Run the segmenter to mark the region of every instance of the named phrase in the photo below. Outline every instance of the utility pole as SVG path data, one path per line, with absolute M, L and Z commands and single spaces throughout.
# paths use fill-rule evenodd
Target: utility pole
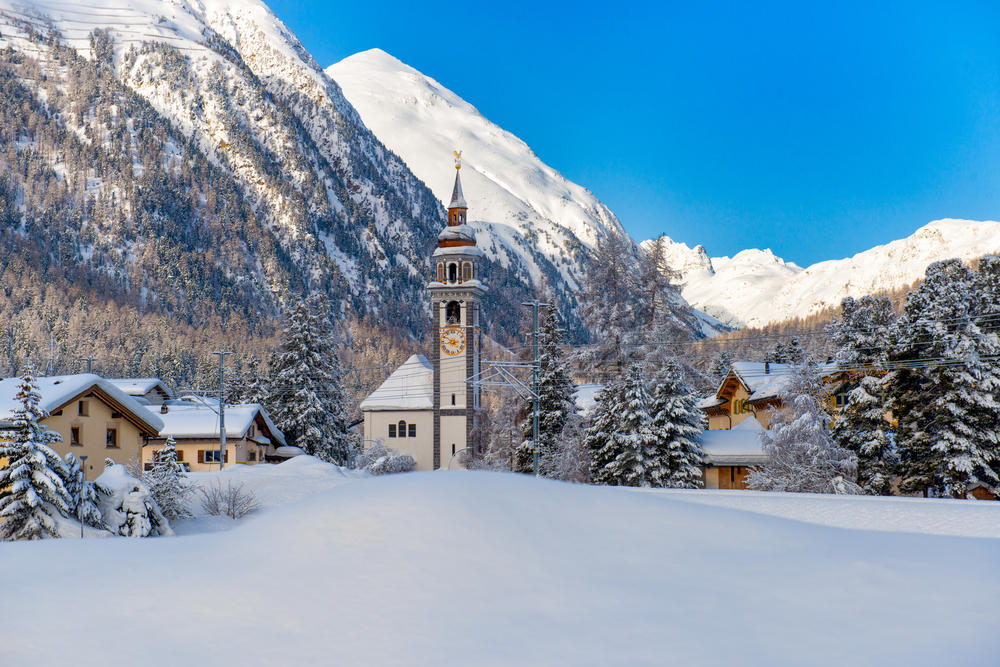
M 219 413 L 220 435 L 220 442 L 219 457 L 220 471 L 224 468 L 226 445 L 225 414 L 225 383 L 224 374 L 225 370 L 224 361 L 226 355 L 233 354 L 231 351 L 219 350 L 212 353 L 219 355 Z
M 539 474 L 540 453 L 538 448 L 539 436 L 540 405 L 539 388 L 539 307 L 550 305 L 546 303 L 540 303 L 537 299 L 531 302 L 521 304 L 532 308 L 533 346 L 533 392 L 532 429 L 533 473 L 537 478 Z
M 92 374 L 92 362 L 98 358 L 90 357 L 83 357 L 82 360 L 86 362 L 86 374 Z

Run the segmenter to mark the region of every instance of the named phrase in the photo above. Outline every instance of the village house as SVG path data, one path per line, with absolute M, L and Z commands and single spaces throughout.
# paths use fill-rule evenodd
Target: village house
M 179 399 L 166 400 L 159 406 L 158 415 L 162 422 L 162 427 L 156 436 L 149 439 L 142 451 L 142 463 L 145 470 L 151 469 L 168 437 L 174 437 L 178 459 L 187 469 L 198 472 L 220 469 L 220 418 L 218 400 L 190 395 Z M 301 451 L 289 452 L 283 434 L 273 423 L 263 407 L 258 404 L 226 404 L 225 409 L 226 448 L 222 465 L 252 465 L 270 460 L 282 460 Z
M 107 378 L 107 381 L 138 401 L 145 404 L 159 406 L 167 400 L 174 398 L 174 393 L 160 378 L 123 378 L 119 379 Z
M 42 425 L 60 435 L 62 440 L 51 446 L 62 458 L 71 452 L 82 460 L 86 457 L 84 469 L 87 481 L 95 479 L 104 471 L 104 459 L 110 457 L 120 464 L 139 460 L 144 444 L 151 438 L 156 437 L 163 426 L 160 416 L 107 380 L 91 373 L 36 378 L 40 397 L 39 408 L 50 415 L 42 420 Z M 0 381 L 0 431 L 11 428 L 14 411 L 22 407 L 15 398 L 21 386 L 21 378 L 9 378 Z

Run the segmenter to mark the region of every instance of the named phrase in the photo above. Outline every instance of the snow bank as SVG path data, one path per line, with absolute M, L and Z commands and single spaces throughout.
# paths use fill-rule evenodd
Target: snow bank
M 273 505 L 229 531 L 158 540 L 70 540 L 1 544 L 0 590 L 19 605 L 0 605 L 0 645 L 4 664 L 158 665 L 195 664 L 291 665 L 300 664 L 678 664 L 723 665 L 962 664 L 987 654 L 1000 627 L 991 602 L 1000 594 L 1000 540 L 839 529 L 692 502 L 697 493 L 671 495 L 569 485 L 513 475 L 481 472 L 415 473 L 343 483 L 350 475 L 305 456 L 280 465 L 240 468 L 216 475 L 246 481 Z M 166 649 L 144 640 L 167 622 L 175 639 Z M 937 501 L 899 502 L 898 512 L 935 506 Z M 866 504 L 843 498 L 842 514 Z M 99 607 L 100 614 L 79 614 L 80 604 Z M 123 641 L 107 642 L 108 627 Z M 975 520 L 996 521 L 996 511 Z

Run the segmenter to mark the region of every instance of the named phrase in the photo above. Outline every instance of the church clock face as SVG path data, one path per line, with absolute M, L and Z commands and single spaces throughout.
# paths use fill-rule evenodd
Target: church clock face
M 466 343 L 464 332 L 460 328 L 454 327 L 443 328 L 440 337 L 440 347 L 442 352 L 449 356 L 456 356 L 464 351 Z

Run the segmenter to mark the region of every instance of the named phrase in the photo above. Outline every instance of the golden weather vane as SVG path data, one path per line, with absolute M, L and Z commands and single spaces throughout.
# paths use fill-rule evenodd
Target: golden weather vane
M 461 151 L 454 151 L 455 166 L 456 170 L 461 170 L 462 153 Z

